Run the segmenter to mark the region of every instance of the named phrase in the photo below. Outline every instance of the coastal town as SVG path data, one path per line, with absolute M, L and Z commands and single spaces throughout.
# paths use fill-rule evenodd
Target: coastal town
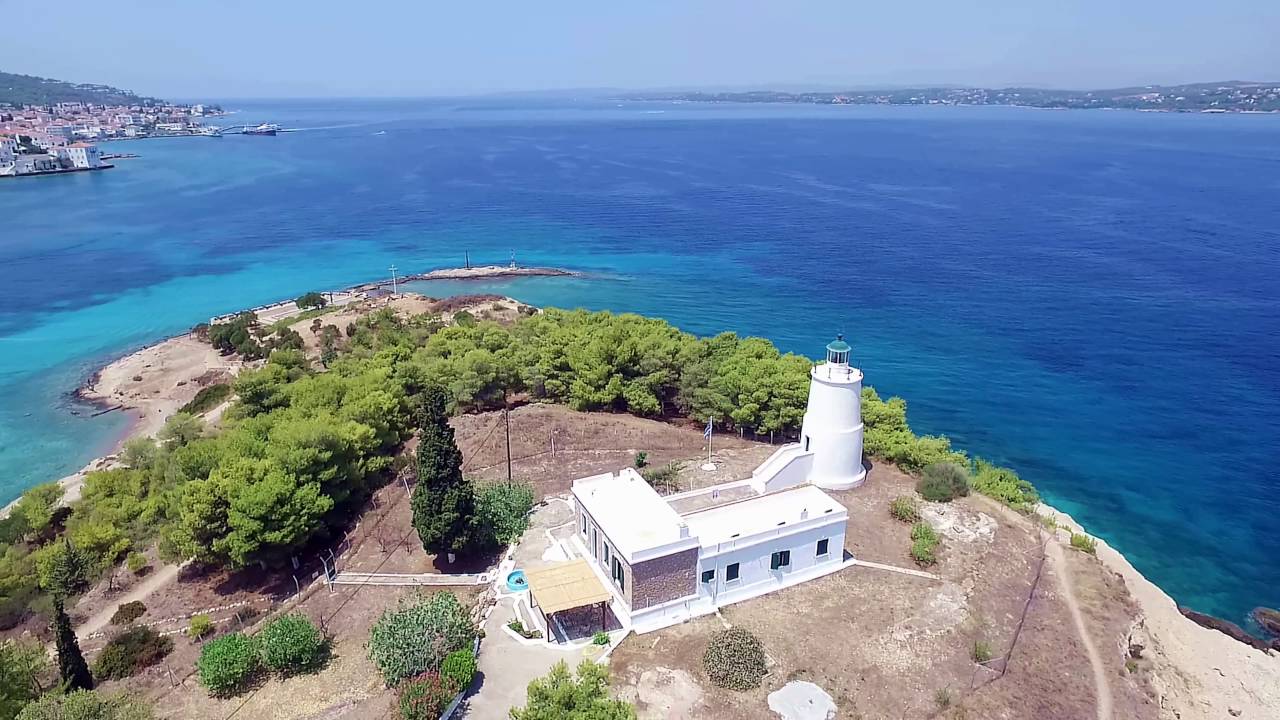
M 158 104 L 104 105 L 82 102 L 61 102 L 50 105 L 30 105 L 9 109 L 0 108 L 0 177 L 34 175 L 104 169 L 112 167 L 97 143 L 110 140 L 181 136 L 210 136 L 218 134 L 218 129 L 205 124 L 205 118 L 224 114 L 218 106 Z

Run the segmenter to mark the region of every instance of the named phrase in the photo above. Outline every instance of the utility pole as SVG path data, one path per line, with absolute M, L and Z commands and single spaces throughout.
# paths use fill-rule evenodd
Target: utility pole
M 512 467 L 511 450 L 510 433 L 509 408 L 506 391 L 504 389 L 504 417 L 506 441 L 506 452 L 507 474 L 507 479 L 509 483 L 512 481 Z

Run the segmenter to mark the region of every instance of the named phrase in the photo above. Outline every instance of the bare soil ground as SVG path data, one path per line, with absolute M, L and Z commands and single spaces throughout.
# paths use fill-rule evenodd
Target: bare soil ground
M 935 510 L 932 523 L 944 529 L 936 582 L 859 566 L 722 610 L 724 622 L 745 627 L 761 638 L 772 665 L 760 689 L 741 693 L 719 689 L 708 681 L 700 663 L 710 635 L 725 626 L 719 618 L 710 617 L 650 634 L 629 637 L 612 656 L 615 688 L 638 703 L 641 718 L 695 717 L 711 719 L 776 718 L 767 705 L 767 695 L 793 679 L 814 682 L 833 696 L 843 717 L 873 719 L 911 717 L 1087 719 L 1095 717 L 1095 700 L 1089 665 L 1047 564 L 1037 585 L 1042 538 L 1035 524 L 981 497 L 969 497 Z M 863 488 L 833 493 L 851 512 L 845 549 L 860 559 L 911 568 L 909 525 L 893 520 L 886 511 L 890 499 L 912 492 L 913 479 L 890 466 L 874 466 Z M 1117 673 L 1112 683 L 1117 718 L 1157 718 L 1138 677 L 1124 672 L 1122 643 L 1135 612 L 1122 587 L 1106 580 L 1098 562 L 1071 558 L 1096 631 L 1095 641 Z M 981 667 L 973 659 L 975 641 L 989 644 L 994 658 Z
M 686 468 L 693 467 L 706 446 L 700 428 L 653 421 L 629 415 L 599 412 L 581 413 L 557 405 L 531 404 L 512 409 L 510 413 L 512 469 L 513 478 L 532 482 L 540 498 L 568 492 L 573 479 L 621 469 L 633 465 L 637 451 L 646 451 L 649 466 L 658 467 L 674 461 L 683 461 Z M 465 460 L 464 473 L 482 479 L 504 479 L 506 475 L 506 448 L 502 412 L 494 411 L 457 417 L 453 422 Z M 730 437 L 716 442 L 725 446 L 724 453 L 761 447 L 745 441 Z

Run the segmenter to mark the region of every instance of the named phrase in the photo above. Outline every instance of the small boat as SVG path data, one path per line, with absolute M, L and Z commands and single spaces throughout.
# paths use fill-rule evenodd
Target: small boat
M 275 136 L 280 129 L 279 125 L 275 124 L 264 123 L 254 127 L 247 127 L 243 130 L 243 134 L 248 135 L 252 135 Z

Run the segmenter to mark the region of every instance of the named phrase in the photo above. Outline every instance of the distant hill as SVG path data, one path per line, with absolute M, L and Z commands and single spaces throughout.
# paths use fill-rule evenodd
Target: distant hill
M 137 95 L 132 92 L 105 85 L 73 83 L 34 76 L 0 72 L 0 105 L 48 105 L 63 102 L 81 102 L 107 105 L 162 104 L 162 100 Z
M 930 87 L 851 90 L 842 92 L 818 91 L 796 93 L 772 90 L 736 92 L 677 92 L 632 94 L 631 99 L 697 102 L 848 104 L 933 105 L 1001 105 L 1044 108 L 1125 109 L 1200 112 L 1257 111 L 1280 112 L 1280 82 L 1223 81 L 1169 86 L 1149 86 L 1086 91 L 1031 88 Z

